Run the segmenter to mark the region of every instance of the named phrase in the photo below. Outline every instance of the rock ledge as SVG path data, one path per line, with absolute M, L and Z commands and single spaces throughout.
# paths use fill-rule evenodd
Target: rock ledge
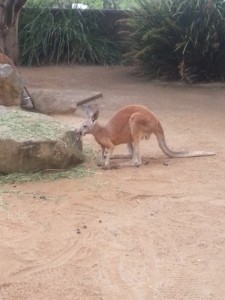
M 47 116 L 36 113 L 26 112 L 19 110 L 1 110 L 0 115 L 0 174 L 6 174 L 14 172 L 34 172 L 49 169 L 64 169 L 75 165 L 83 160 L 82 147 L 82 142 L 76 139 L 73 128 L 66 128 L 52 118 Z

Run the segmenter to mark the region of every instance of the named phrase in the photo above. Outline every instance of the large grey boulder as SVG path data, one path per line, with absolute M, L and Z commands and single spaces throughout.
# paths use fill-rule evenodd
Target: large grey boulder
M 65 89 L 55 90 L 41 89 L 43 90 L 33 90 L 31 93 L 31 101 L 34 109 L 38 112 L 45 114 L 72 114 L 76 111 L 77 107 L 85 104 L 96 99 L 103 97 L 102 93 L 93 91 L 76 89 L 76 90 Z
M 37 111 L 44 114 L 67 114 L 76 112 L 77 106 L 75 102 L 72 98 L 68 99 L 61 91 L 41 90 L 38 90 L 31 93 L 31 97 L 32 103 L 36 111 Z
M 18 110 L 2 110 L 0 114 L 0 174 L 7 174 L 13 172 L 31 172 L 49 169 L 64 169 L 75 165 L 83 160 L 82 147 L 82 142 L 76 139 L 75 133 L 73 128 L 67 128 L 55 121 L 51 117 L 35 113 Z
M 23 81 L 16 73 L 12 66 L 11 66 L 7 64 L 0 64 L 0 105 L 9 106 L 20 106 L 23 93 L 24 82 Z

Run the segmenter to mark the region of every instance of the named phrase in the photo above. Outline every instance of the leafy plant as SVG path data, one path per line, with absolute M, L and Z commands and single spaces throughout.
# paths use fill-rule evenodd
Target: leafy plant
M 88 5 L 89 8 L 94 9 L 101 9 L 105 8 L 106 9 L 111 8 L 116 9 L 114 8 L 125 9 L 129 9 L 137 4 L 137 0 L 119 0 L 121 1 L 115 0 L 65 0 L 30 0 L 26 2 L 26 7 L 42 6 L 43 7 L 51 7 L 68 8 L 72 6 L 72 3 L 80 3 Z
M 118 62 L 119 56 L 119 52 L 117 46 L 114 42 L 112 29 L 113 25 L 110 21 L 107 23 L 102 11 L 84 11 L 69 9 L 53 9 L 50 7 L 43 7 L 42 1 L 34 7 L 27 7 L 21 14 L 19 26 L 20 62 L 22 65 L 38 65 L 56 63 L 66 63 L 71 64 L 75 63 L 88 64 L 99 64 L 106 65 Z
M 217 80 L 225 80 L 225 2 L 221 0 L 140 0 L 140 7 L 135 9 L 129 21 L 132 33 L 129 38 L 130 50 L 127 56 L 135 60 L 139 61 L 142 72 L 149 78 L 176 79 L 181 78 L 189 82 Z

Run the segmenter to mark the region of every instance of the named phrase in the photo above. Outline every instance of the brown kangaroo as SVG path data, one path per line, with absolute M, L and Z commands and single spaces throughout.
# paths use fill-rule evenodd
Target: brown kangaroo
M 102 165 L 106 168 L 109 168 L 109 163 L 115 146 L 121 144 L 127 144 L 128 149 L 128 153 L 122 156 L 120 155 L 114 156 L 114 158 L 132 158 L 132 160 L 128 163 L 119 164 L 118 166 L 137 166 L 141 165 L 141 157 L 139 147 L 140 141 L 143 139 L 149 139 L 152 132 L 156 136 L 159 146 L 163 153 L 172 158 L 180 158 L 202 156 L 210 156 L 216 154 L 212 152 L 200 151 L 186 151 L 176 152 L 169 149 L 166 143 L 163 129 L 161 123 L 153 113 L 146 107 L 139 105 L 130 105 L 121 109 L 114 114 L 104 126 L 99 124 L 97 121 L 99 115 L 99 111 L 97 109 L 94 113 L 89 105 L 86 109 L 87 119 L 82 125 L 81 128 L 77 131 L 78 135 L 82 137 L 87 134 L 92 134 L 97 142 L 102 148 L 100 165 Z M 105 151 L 107 148 L 108 152 L 105 160 Z

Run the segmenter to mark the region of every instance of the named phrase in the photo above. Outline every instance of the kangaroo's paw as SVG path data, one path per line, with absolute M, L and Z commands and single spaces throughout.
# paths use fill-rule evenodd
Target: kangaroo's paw
M 119 164 L 120 168 L 127 167 L 139 167 L 141 164 L 142 163 L 132 161 L 121 163 Z
M 104 166 L 105 164 L 105 162 L 100 160 L 101 161 L 97 161 L 97 166 Z
M 110 166 L 105 166 L 105 165 L 100 168 L 103 170 L 109 170 L 110 168 Z
M 112 163 L 109 165 L 105 165 L 101 168 L 104 170 L 107 170 L 118 169 L 121 167 L 119 166 L 121 165 Z

